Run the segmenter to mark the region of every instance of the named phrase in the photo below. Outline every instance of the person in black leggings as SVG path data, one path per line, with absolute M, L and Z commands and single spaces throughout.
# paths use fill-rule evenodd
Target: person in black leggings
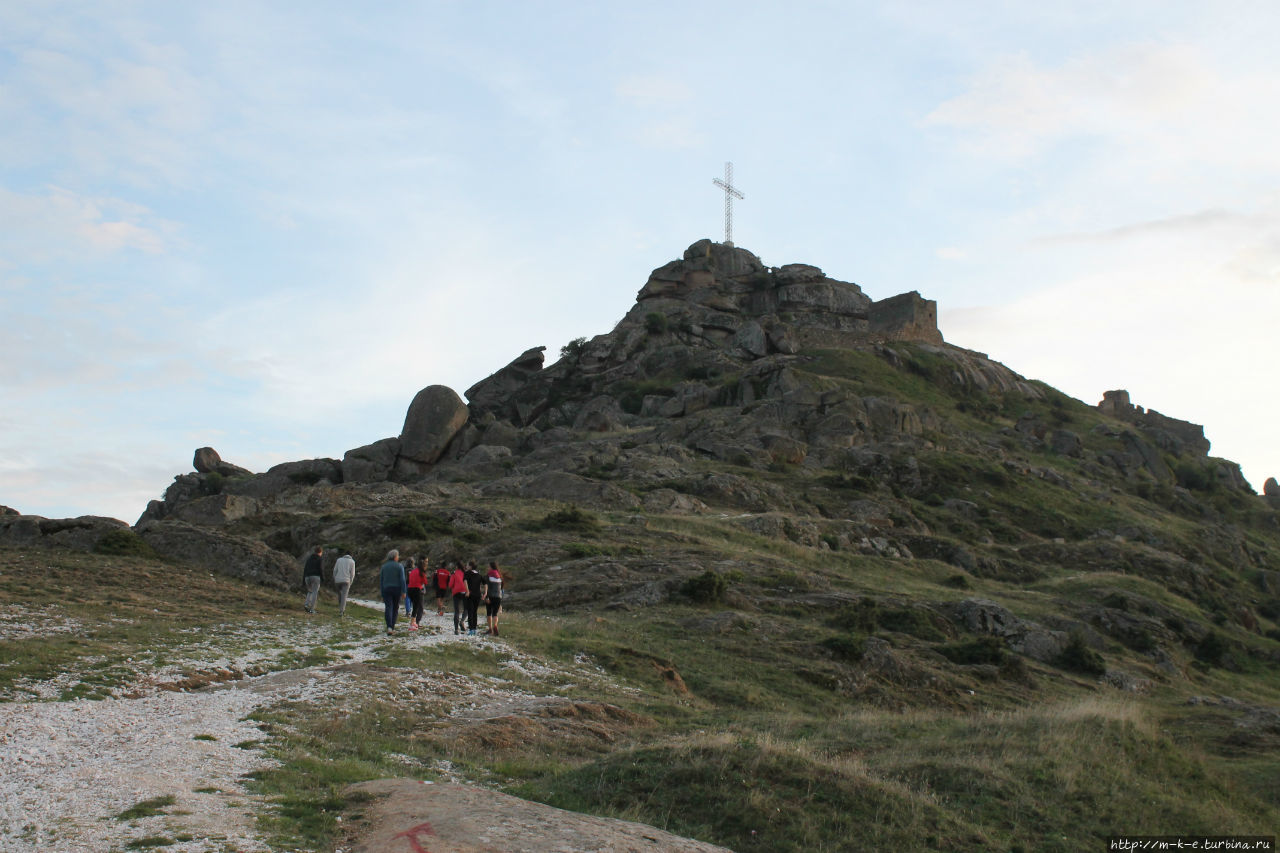
M 465 622 L 467 591 L 467 586 L 461 566 L 455 562 L 450 576 L 449 590 L 452 595 L 453 603 L 454 634 L 462 634 L 465 628 Z
M 484 591 L 484 579 L 477 567 L 476 563 L 473 559 L 467 565 L 464 576 L 467 588 L 467 599 L 466 606 L 468 635 L 476 635 L 477 631 L 478 608 Z

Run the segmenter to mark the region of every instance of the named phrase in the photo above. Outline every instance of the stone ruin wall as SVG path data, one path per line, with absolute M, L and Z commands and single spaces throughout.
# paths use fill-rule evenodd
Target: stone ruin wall
M 936 301 L 924 299 L 916 290 L 905 293 L 872 303 L 869 314 L 869 330 L 872 336 L 891 341 L 918 341 L 940 344 L 944 341 L 938 328 Z

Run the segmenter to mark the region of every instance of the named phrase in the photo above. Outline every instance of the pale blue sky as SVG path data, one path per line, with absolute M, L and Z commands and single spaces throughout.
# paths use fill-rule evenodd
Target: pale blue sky
M 880 298 L 913 288 L 938 301 L 943 335 L 1093 404 L 1107 388 L 1129 388 L 1136 403 L 1204 424 L 1215 454 L 1241 462 L 1255 487 L 1280 472 L 1272 338 L 1280 307 L 1279 8 L 1266 2 L 1070 2 L 1053 5 L 1001 2 L 576 3 L 560 2 L 277 3 L 4 2 L 0 10 L 0 503 L 47 517 L 106 513 L 132 522 L 203 444 L 256 471 L 284 460 L 328 456 L 398 433 L 409 401 L 422 386 L 441 382 L 461 392 L 527 348 L 606 332 L 626 312 L 649 273 L 701 237 L 722 238 L 722 197 L 711 183 L 730 159 L 746 199 L 736 206 L 735 241 L 771 264 L 810 262 Z

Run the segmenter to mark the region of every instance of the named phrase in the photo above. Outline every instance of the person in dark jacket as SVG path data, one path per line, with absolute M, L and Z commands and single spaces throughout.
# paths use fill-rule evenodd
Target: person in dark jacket
M 315 546 L 312 554 L 308 556 L 304 566 L 303 577 L 303 582 L 307 592 L 304 606 L 308 613 L 315 613 L 318 595 L 323 573 L 322 566 L 322 560 L 323 550 L 322 546 Z
M 486 603 L 488 626 L 487 633 L 493 636 L 499 636 L 499 619 L 501 612 L 503 589 L 503 577 L 496 562 L 491 560 L 486 578 L 486 589 L 484 598 Z
M 393 635 L 401 599 L 407 594 L 407 581 L 403 565 L 398 561 L 399 551 L 394 549 L 387 554 L 380 572 L 380 583 L 382 596 L 384 603 L 384 613 L 388 635 Z
M 467 598 L 466 607 L 468 634 L 474 636 L 477 632 L 477 616 L 478 608 L 484 592 L 484 576 L 479 572 L 476 562 L 473 560 L 468 562 L 464 575 L 467 591 Z

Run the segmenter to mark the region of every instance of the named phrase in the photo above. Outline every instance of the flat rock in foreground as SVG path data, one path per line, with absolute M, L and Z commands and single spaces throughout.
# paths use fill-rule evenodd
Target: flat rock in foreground
M 527 853 L 671 853 L 729 853 L 727 848 L 676 836 L 647 825 L 571 812 L 493 791 L 459 784 L 429 784 L 407 779 L 383 779 L 350 786 L 345 793 L 372 795 L 358 824 L 348 827 L 349 848 L 354 853 L 412 853 L 419 850 L 434 853 L 510 853 L 517 850 Z

